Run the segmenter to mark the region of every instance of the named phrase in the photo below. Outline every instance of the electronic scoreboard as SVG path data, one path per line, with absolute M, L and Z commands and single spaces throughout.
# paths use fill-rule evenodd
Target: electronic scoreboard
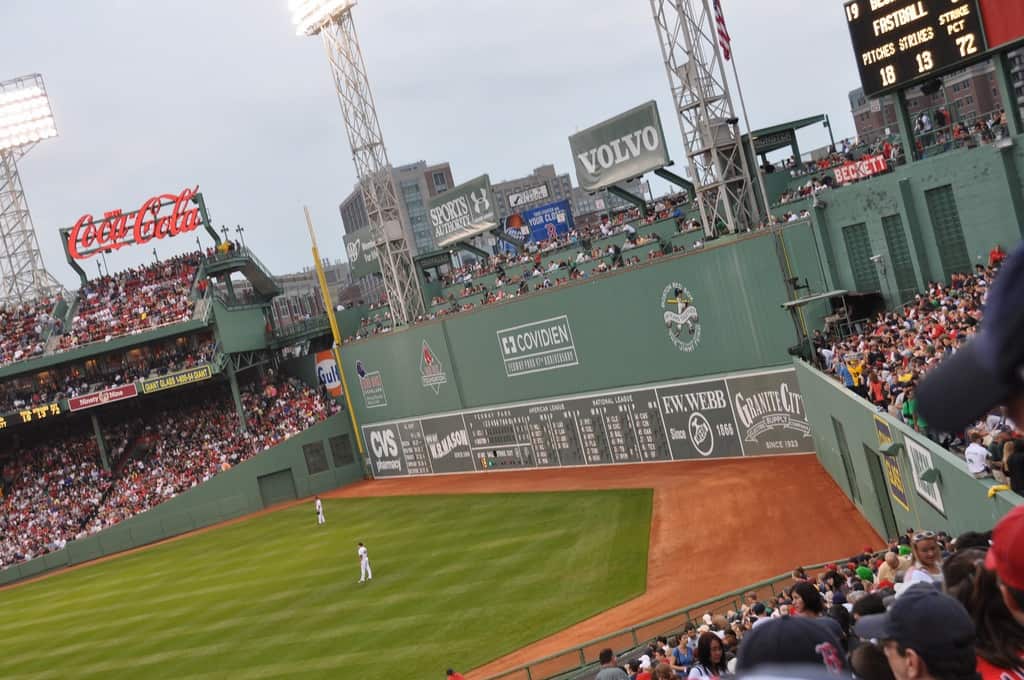
M 850 0 L 844 7 L 865 95 L 871 98 L 887 91 L 905 88 L 915 83 L 961 67 L 985 55 L 987 48 L 982 17 L 977 0 Z

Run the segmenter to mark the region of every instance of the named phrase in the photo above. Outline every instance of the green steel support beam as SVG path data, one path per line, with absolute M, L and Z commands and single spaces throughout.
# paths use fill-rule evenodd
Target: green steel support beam
M 900 136 L 901 144 L 903 148 L 905 160 L 908 164 L 913 163 L 916 159 L 916 147 L 914 143 L 913 131 L 913 127 L 909 116 L 905 92 L 901 90 L 897 93 L 896 100 L 896 113 Z
M 236 411 L 239 421 L 241 433 L 247 433 L 247 428 L 245 412 L 242 402 L 233 359 L 229 358 L 227 365 L 227 373 L 232 394 L 235 403 Z
M 664 168 L 660 168 L 654 171 L 655 175 L 686 190 L 690 200 L 693 200 L 696 194 L 695 187 L 692 182 Z
M 607 188 L 608 192 L 620 198 L 637 206 L 640 210 L 643 217 L 647 217 L 648 213 L 646 201 L 639 197 L 616 186 L 611 186 Z

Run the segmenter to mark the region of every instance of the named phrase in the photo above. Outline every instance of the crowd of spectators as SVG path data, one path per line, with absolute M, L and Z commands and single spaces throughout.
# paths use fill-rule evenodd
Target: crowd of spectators
M 636 680 L 688 678 L 751 677 L 802 678 L 854 677 L 866 680 L 906 680 L 911 678 L 953 680 L 1009 680 L 1024 677 L 1024 508 L 1016 508 L 989 533 L 966 533 L 954 539 L 942 532 L 908 530 L 879 553 L 868 548 L 843 563 L 831 564 L 815 575 L 800 567 L 793 571 L 793 583 L 774 596 L 761 598 L 757 592 L 746 593 L 740 607 L 720 613 L 709 612 L 673 637 L 663 637 L 618 659 L 611 649 L 602 650 L 597 680 Z
M 58 300 L 54 298 L 45 298 L 34 302 L 17 305 L 0 305 L 0 366 L 44 354 L 44 336 L 51 329 L 59 326 L 59 322 L 52 314 Z
M 93 342 L 105 341 L 122 336 L 141 333 L 160 326 L 186 321 L 191 317 L 193 309 L 191 294 L 192 283 L 202 258 L 200 252 L 191 252 L 148 265 L 130 269 L 112 276 L 108 275 L 88 281 L 79 292 L 78 309 L 60 340 L 59 350 L 66 350 Z
M 216 347 L 213 336 L 204 335 L 174 339 L 132 350 L 114 353 L 86 361 L 55 367 L 35 374 L 18 377 L 0 384 L 0 414 L 50 403 L 96 391 L 128 384 L 140 380 L 194 367 L 212 360 Z
M 980 324 L 987 291 L 1007 254 L 997 245 L 990 253 L 988 266 L 978 265 L 974 272 L 954 274 L 949 285 L 934 283 L 899 310 L 881 314 L 865 322 L 857 334 L 839 338 L 816 330 L 813 343 L 824 367 L 848 388 L 869 401 L 878 409 L 900 419 L 921 434 L 965 456 L 970 472 L 978 476 L 1007 476 L 1014 490 L 1024 490 L 1024 436 L 1020 428 L 1024 423 L 1015 423 L 1007 417 L 1005 408 L 997 408 L 964 432 L 941 432 L 929 425 L 917 408 L 916 390 L 921 379 L 975 335 Z M 1014 475 L 1008 475 L 1012 469 L 1020 470 Z
M 144 511 L 277 444 L 337 412 L 338 404 L 295 379 L 259 382 L 243 390 L 242 399 L 248 432 L 241 432 L 232 400 L 226 389 L 204 390 L 200 399 L 178 399 L 180 405 L 157 411 L 141 411 L 137 417 L 127 419 L 106 435 L 113 472 L 104 471 L 95 439 L 88 435 L 74 436 L 23 449 L 3 466 L 3 493 L 0 504 L 0 568 L 64 547 L 68 541 L 95 532 Z
M 1007 115 L 1004 109 L 977 116 L 972 120 L 957 120 L 943 106 L 931 111 L 921 111 L 914 120 L 915 151 L 918 157 L 932 156 L 956 149 L 971 148 L 993 143 L 1009 136 Z

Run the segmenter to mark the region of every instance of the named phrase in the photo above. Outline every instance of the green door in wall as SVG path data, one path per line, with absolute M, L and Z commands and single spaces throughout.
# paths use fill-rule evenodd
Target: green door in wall
M 834 417 L 831 417 L 833 427 L 842 460 L 848 486 L 850 490 L 852 500 L 858 505 L 862 505 L 860 490 L 848 445 L 844 427 L 841 422 Z
M 864 445 L 863 450 L 872 480 L 872 485 L 883 520 L 886 538 L 897 537 L 901 533 L 896 522 L 885 474 L 879 453 Z
M 291 468 L 287 468 L 276 472 L 258 477 L 258 484 L 262 502 L 264 507 L 287 501 L 297 499 L 297 494 L 294 479 Z
M 842 231 L 856 290 L 860 292 L 876 292 L 881 290 L 878 272 L 874 263 L 871 259 L 874 254 L 871 247 L 866 224 L 862 223 L 844 227 Z
M 882 218 L 882 225 L 898 290 L 897 300 L 901 303 L 912 298 L 916 293 L 918 288 L 908 243 L 900 215 L 891 215 Z
M 924 192 L 945 280 L 948 281 L 953 273 L 966 272 L 972 268 L 966 245 L 959 213 L 951 184 Z

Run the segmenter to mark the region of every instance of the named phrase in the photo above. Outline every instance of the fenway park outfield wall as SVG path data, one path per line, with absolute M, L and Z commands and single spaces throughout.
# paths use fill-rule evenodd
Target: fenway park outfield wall
M 0 571 L 0 585 L 37 575 L 52 570 L 85 562 L 254 512 L 273 504 L 304 497 L 346 485 L 363 478 L 363 469 L 356 452 L 347 413 L 342 412 L 271 449 L 150 510 L 95 534 L 69 543 L 66 548 Z
M 967 531 L 987 531 L 1011 508 L 1024 502 L 1019 495 L 1006 491 L 988 497 L 995 480 L 972 478 L 964 461 L 887 414 L 879 414 L 871 405 L 832 379 L 801 361 L 795 361 L 796 375 L 813 436 L 813 444 L 821 463 L 855 505 L 882 536 L 895 536 L 909 527 L 948 531 L 952 536 Z M 903 446 L 888 450 L 891 456 L 882 454 L 883 447 L 892 441 Z
M 360 425 L 427 415 L 685 379 L 788 364 L 787 349 L 796 343 L 795 327 L 788 313 L 779 308 L 787 299 L 775 237 L 763 233 L 570 285 L 354 343 L 342 347 L 342 363 Z M 821 267 L 812 249 L 798 264 L 802 274 L 822 284 Z M 810 223 L 794 225 L 792 241 L 812 239 Z

